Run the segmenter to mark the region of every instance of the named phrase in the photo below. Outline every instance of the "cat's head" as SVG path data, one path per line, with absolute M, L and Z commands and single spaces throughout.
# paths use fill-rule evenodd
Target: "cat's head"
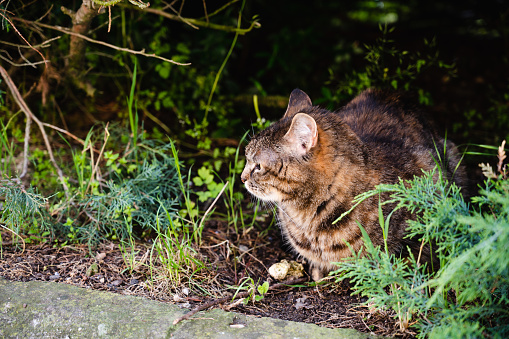
M 282 119 L 253 137 L 246 149 L 246 165 L 242 173 L 241 178 L 248 191 L 261 200 L 279 202 L 288 199 L 290 195 L 298 194 L 299 188 L 309 180 L 312 174 L 309 162 L 312 158 L 312 154 L 317 145 L 318 139 L 318 129 L 315 119 L 308 114 L 313 108 L 312 103 L 308 95 L 299 89 L 295 89 L 290 96 L 288 107 Z

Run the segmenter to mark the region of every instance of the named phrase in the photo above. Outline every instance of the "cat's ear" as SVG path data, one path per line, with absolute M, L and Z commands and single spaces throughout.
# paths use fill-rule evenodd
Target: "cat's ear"
M 306 154 L 310 151 L 312 147 L 316 146 L 318 138 L 318 132 L 316 122 L 312 117 L 307 114 L 303 113 L 298 113 L 293 117 L 291 125 L 288 131 L 285 135 L 284 138 L 286 141 L 289 148 L 297 154 L 302 156 Z
M 283 117 L 291 117 L 300 112 L 304 111 L 308 108 L 312 108 L 312 103 L 310 98 L 306 93 L 299 89 L 294 89 L 290 95 L 288 106 L 286 111 Z

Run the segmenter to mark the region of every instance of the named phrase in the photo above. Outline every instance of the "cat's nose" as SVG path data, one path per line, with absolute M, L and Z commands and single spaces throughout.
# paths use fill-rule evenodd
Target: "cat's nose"
M 241 175 L 241 179 L 242 183 L 245 183 L 249 178 L 250 173 L 245 167 Z

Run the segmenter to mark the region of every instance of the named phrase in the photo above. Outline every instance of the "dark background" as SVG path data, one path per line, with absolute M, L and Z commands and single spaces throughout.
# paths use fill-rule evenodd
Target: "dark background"
M 113 17 L 111 32 L 107 32 L 108 12 L 99 15 L 92 20 L 89 37 L 118 46 L 145 51 L 193 64 L 185 67 L 171 65 L 156 59 L 137 56 L 138 72 L 136 87 L 138 111 L 148 129 L 165 123 L 172 138 L 196 145 L 202 138 L 222 138 L 239 139 L 256 119 L 252 95 L 258 95 L 262 117 L 274 121 L 283 114 L 289 92 L 298 87 L 307 92 L 315 103 L 337 109 L 364 88 L 367 67 L 372 66 L 369 85 L 394 90 L 394 86 L 383 78 L 383 69 L 387 68 L 389 75 L 399 81 L 398 89 L 427 110 L 440 129 L 459 144 L 481 144 L 498 145 L 508 135 L 509 75 L 508 64 L 509 32 L 507 3 L 501 0 L 448 2 L 393 1 L 267 1 L 246 1 L 242 16 L 242 27 L 248 27 L 254 15 L 262 26 L 239 37 L 215 90 L 205 131 L 192 134 L 192 130 L 199 130 L 214 79 L 230 48 L 235 34 L 206 28 L 195 29 L 184 23 L 141 11 L 127 2 L 110 8 Z M 51 63 L 50 71 L 42 67 L 10 67 L 9 71 L 31 107 L 43 120 L 83 134 L 97 121 L 124 121 L 126 101 L 130 86 L 136 57 L 95 44 L 87 44 L 83 66 L 79 71 L 79 80 L 90 84 L 96 91 L 90 96 L 68 79 L 69 36 L 49 28 L 39 28 L 13 20 L 20 33 L 33 45 L 59 35 L 63 36 L 41 51 Z M 76 11 L 82 2 L 39 2 L 0 5 L 15 17 L 43 22 L 50 25 L 72 28 L 71 19 L 60 10 L 61 4 Z M 184 17 L 205 19 L 202 0 L 173 3 L 173 8 Z M 435 63 L 411 76 L 397 75 L 397 66 L 405 67 L 426 55 L 436 55 Z M 209 20 L 214 23 L 236 26 L 241 0 Z M 385 34 L 386 44 L 376 65 L 365 58 L 370 49 L 384 36 L 381 30 L 385 24 L 392 32 Z M 1 40 L 27 45 L 4 19 Z M 10 115 L 17 110 L 1 83 L 3 111 Z M 211 13 L 226 3 L 218 1 L 206 1 L 207 12 Z M 16 48 L 5 44 L 1 48 L 16 59 Z M 164 2 L 154 0 L 149 8 L 163 8 Z M 38 55 L 25 49 L 30 60 L 41 60 Z M 438 62 L 452 66 L 449 70 L 438 66 Z M 426 46 L 425 39 L 436 43 L 433 47 Z M 48 89 L 45 93 L 40 89 L 42 81 Z M 159 120 L 147 119 L 147 112 Z

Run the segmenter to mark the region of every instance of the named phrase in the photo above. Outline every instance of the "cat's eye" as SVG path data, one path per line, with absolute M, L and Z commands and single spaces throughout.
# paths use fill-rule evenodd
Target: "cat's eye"
M 259 163 L 258 164 L 257 163 L 251 172 L 251 176 L 256 172 L 261 170 L 261 167 Z

